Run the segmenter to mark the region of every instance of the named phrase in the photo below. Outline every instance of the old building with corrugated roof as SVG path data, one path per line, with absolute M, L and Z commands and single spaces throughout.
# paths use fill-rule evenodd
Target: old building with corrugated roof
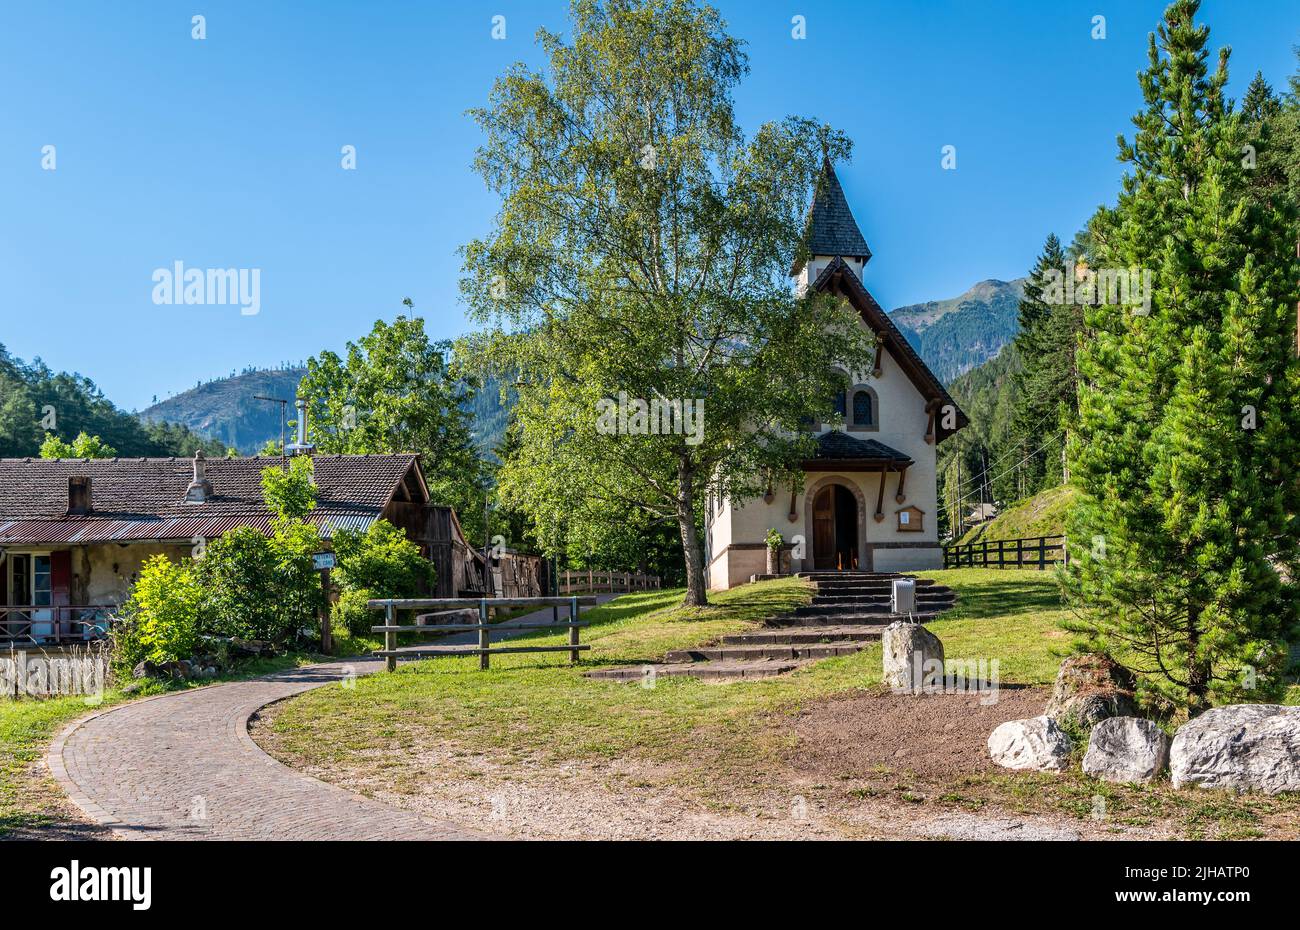
M 251 527 L 271 535 L 273 519 L 262 498 L 261 471 L 284 461 L 279 458 L 204 458 L 200 452 L 194 459 L 0 459 L 0 638 L 40 641 L 96 635 L 112 608 L 124 602 L 146 558 L 162 553 L 174 559 L 192 558 L 210 541 L 239 526 Z M 401 528 L 437 566 L 439 595 L 450 596 L 473 588 L 478 569 L 452 509 L 431 501 L 417 454 L 313 455 L 317 505 L 307 519 L 319 527 L 326 546 L 337 529 L 364 529 L 381 517 Z

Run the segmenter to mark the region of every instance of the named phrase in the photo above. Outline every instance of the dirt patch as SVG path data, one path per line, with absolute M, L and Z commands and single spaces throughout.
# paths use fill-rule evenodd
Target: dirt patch
M 15 808 L 6 803 L 0 806 L 0 841 L 43 840 L 110 840 L 114 838 L 110 830 L 89 822 L 85 816 L 66 796 L 50 774 L 43 759 L 28 764 L 13 779 L 8 788 L 13 797 L 0 800 L 18 802 Z
M 870 776 L 886 769 L 942 778 L 996 771 L 987 751 L 987 737 L 1001 722 L 1041 715 L 1049 694 L 1045 689 L 1001 689 L 995 692 L 947 694 L 907 695 L 881 690 L 829 699 L 804 709 L 792 721 L 796 742 L 788 762 L 798 772 L 837 778 Z

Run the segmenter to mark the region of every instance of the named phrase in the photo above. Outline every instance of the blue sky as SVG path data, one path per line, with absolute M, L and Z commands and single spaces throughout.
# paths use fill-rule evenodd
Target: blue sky
M 494 77 L 514 61 L 540 62 L 532 37 L 538 26 L 565 29 L 564 2 L 225 2 L 7 2 L 0 13 L 0 342 L 17 355 L 90 376 L 122 407 L 135 408 L 231 370 L 297 360 L 361 335 L 410 295 L 435 337 L 454 336 L 469 328 L 457 295 L 458 246 L 489 228 L 496 204 L 469 167 L 480 134 L 463 112 L 484 102 Z M 746 128 L 793 113 L 817 117 L 846 131 L 858 144 L 853 163 L 839 168 L 846 192 L 874 256 L 866 283 L 886 308 L 958 294 L 980 279 L 1023 275 L 1049 230 L 1068 238 L 1117 187 L 1116 138 L 1141 103 L 1135 77 L 1164 3 L 1128 0 L 870 2 L 717 0 L 734 34 L 747 41 L 752 69 L 736 98 Z M 1233 46 L 1233 95 L 1239 97 L 1257 68 L 1278 88 L 1294 69 L 1300 26 L 1297 0 L 1208 0 L 1201 12 L 1214 44 Z M 189 267 L 261 268 L 261 312 L 247 317 L 231 306 L 155 306 L 151 274 L 178 261 Z M 944 145 L 957 148 L 957 171 L 940 169 Z M 342 146 L 356 146 L 357 170 L 340 168 Z M 193 14 L 206 16 L 207 39 L 191 39 Z M 791 39 L 793 15 L 806 17 L 807 39 Z M 1091 39 L 1093 15 L 1106 16 L 1106 39 Z M 45 145 L 56 146 L 56 171 L 40 167 Z M 506 16 L 506 40 L 490 37 L 496 14 Z

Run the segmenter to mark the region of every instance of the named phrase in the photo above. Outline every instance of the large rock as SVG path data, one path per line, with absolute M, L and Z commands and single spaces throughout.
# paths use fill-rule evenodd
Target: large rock
M 1067 768 L 1074 743 L 1052 718 L 1045 715 L 1033 718 L 1009 721 L 998 726 L 988 738 L 988 747 L 992 760 L 998 765 L 1015 770 L 1060 771 Z
M 1107 781 L 1123 783 L 1147 782 L 1156 778 L 1168 764 L 1170 745 L 1169 737 L 1153 722 L 1136 717 L 1124 716 L 1101 720 L 1092 729 L 1088 746 L 1083 762 L 1083 771 L 1087 774 Z
M 944 653 L 941 640 L 921 624 L 903 621 L 888 624 L 882 634 L 883 682 L 892 689 L 911 693 L 942 690 Z
M 1171 776 L 1175 787 L 1189 785 L 1273 794 L 1285 791 L 1300 791 L 1300 707 L 1260 704 L 1224 706 L 1212 709 L 1182 726 L 1175 735 L 1170 752 Z
M 1045 715 L 1062 720 L 1072 718 L 1081 726 L 1090 727 L 1104 719 L 1137 715 L 1133 676 L 1106 655 L 1089 653 L 1068 657 L 1061 665 Z

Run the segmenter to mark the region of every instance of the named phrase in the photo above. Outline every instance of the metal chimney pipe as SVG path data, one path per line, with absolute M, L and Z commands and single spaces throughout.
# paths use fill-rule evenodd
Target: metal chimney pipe
M 295 443 L 289 447 L 288 452 L 293 455 L 308 454 L 314 451 L 314 446 L 307 442 L 307 405 L 305 400 L 299 398 L 295 403 L 297 414 L 297 438 Z
M 301 448 L 306 446 L 307 442 L 306 415 L 306 402 L 302 399 L 297 399 L 295 404 L 297 412 L 297 428 L 298 436 L 297 445 Z

